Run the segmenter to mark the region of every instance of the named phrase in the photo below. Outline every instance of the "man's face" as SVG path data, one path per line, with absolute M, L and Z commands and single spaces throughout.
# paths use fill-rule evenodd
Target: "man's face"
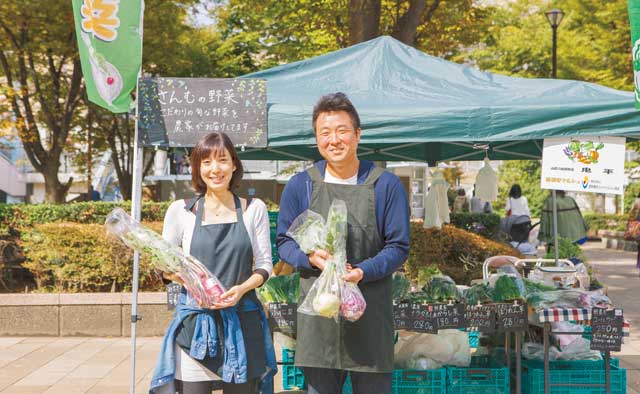
M 332 164 L 344 164 L 357 160 L 357 149 L 360 139 L 360 129 L 355 129 L 350 116 L 347 112 L 343 111 L 321 112 L 316 121 L 316 138 L 319 152 L 323 158 Z

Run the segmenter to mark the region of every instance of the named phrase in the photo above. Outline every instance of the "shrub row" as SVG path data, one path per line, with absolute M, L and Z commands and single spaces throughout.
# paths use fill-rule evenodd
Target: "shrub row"
M 583 215 L 583 216 L 588 228 L 590 234 L 595 236 L 598 230 L 603 230 L 624 231 L 626 227 L 627 215 L 611 214 L 605 214 L 587 213 Z

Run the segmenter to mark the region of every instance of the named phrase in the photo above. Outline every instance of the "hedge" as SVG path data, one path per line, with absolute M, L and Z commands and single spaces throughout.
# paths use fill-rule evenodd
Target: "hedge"
M 90 223 L 100 224 L 104 223 L 107 214 L 116 207 L 121 207 L 127 211 L 131 210 L 131 201 L 117 203 L 103 202 L 81 202 L 66 204 L 0 204 L 0 236 L 18 236 L 21 230 L 39 224 L 59 222 Z M 171 202 L 143 202 L 141 216 L 143 221 L 163 221 L 165 213 Z
M 496 240 L 500 238 L 500 216 L 496 214 L 474 213 L 452 213 L 450 216 L 450 221 L 452 225 L 461 229 L 479 234 L 480 235 L 487 238 Z
M 588 227 L 588 230 L 591 235 L 596 235 L 598 230 L 605 230 L 624 231 L 626 227 L 627 215 L 613 214 L 604 214 L 588 213 L 583 215 L 585 221 Z
M 451 277 L 457 284 L 468 285 L 471 280 L 482 278 L 482 264 L 488 257 L 500 255 L 509 255 L 521 257 L 518 251 L 506 244 L 497 242 L 463 230 L 451 225 L 445 225 L 440 229 L 432 228 L 424 229 L 421 221 L 411 222 L 411 242 L 409 258 L 404 266 L 406 275 L 413 280 L 417 280 L 421 271 L 431 266 L 436 265 L 442 273 Z
M 36 224 L 30 230 L 24 231 L 19 242 L 27 259 L 23 264 L 34 276 L 38 291 L 69 292 L 93 292 L 130 291 L 132 280 L 133 252 L 119 240 L 107 236 L 104 226 L 100 224 L 63 223 Z M 152 269 L 147 259 L 143 257 L 140 262 L 139 290 L 156 291 L 164 288 L 160 278 Z M 144 223 L 155 231 L 162 232 L 162 222 Z

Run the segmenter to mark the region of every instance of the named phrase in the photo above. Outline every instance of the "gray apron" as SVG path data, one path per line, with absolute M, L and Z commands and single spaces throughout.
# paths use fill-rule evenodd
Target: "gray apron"
M 367 304 L 364 315 L 354 323 L 341 319 L 337 322 L 331 319 L 298 313 L 297 343 L 295 360 L 297 366 L 337 369 L 364 372 L 393 372 L 393 316 L 392 312 L 391 275 L 379 280 L 359 285 Z M 374 183 L 384 171 L 374 167 L 363 184 L 349 185 L 325 183 L 318 169 L 314 166 L 307 171 L 313 182 L 313 191 L 309 208 L 326 218 L 333 199 L 340 199 L 346 201 L 348 216 L 347 261 L 355 267 L 365 259 L 375 256 L 385 246 L 378 233 L 375 213 L 374 192 Z M 301 303 L 320 273 L 303 269 L 300 273 L 300 301 Z
M 242 283 L 248 279 L 253 273 L 253 254 L 251 241 L 243 221 L 242 207 L 239 198 L 234 195 L 234 200 L 237 219 L 236 223 L 210 224 L 202 224 L 204 200 L 201 196 L 185 206 L 190 212 L 197 203 L 195 224 L 190 249 L 190 254 L 202 262 L 222 283 L 226 289 Z M 266 367 L 264 342 L 260 315 L 258 311 L 241 312 L 243 303 L 248 299 L 260 307 L 255 291 L 250 291 L 238 302 L 238 313 L 241 324 L 247 359 L 247 379 L 259 378 L 264 372 Z M 216 374 L 222 377 L 222 368 L 224 351 L 223 346 L 225 340 L 221 336 L 223 332 L 222 320 L 218 311 L 211 310 L 206 312 L 212 315 L 216 321 L 218 337 L 218 352 L 215 358 L 206 357 L 201 363 Z M 183 322 L 177 333 L 176 343 L 188 353 L 193 335 L 197 316 L 194 314 L 187 317 Z

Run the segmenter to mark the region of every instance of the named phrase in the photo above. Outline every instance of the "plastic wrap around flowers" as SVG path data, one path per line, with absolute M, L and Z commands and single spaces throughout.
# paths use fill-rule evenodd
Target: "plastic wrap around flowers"
M 346 203 L 341 200 L 334 200 L 331 204 L 326 222 L 320 214 L 310 210 L 305 211 L 294 220 L 287 233 L 291 237 L 297 242 L 301 250 L 307 254 L 319 249 L 327 250 L 333 257 L 327 260 L 324 270 L 312 286 L 305 299 L 299 307 L 298 311 L 305 314 L 337 319 L 339 315 L 351 322 L 357 321 L 364 313 L 366 306 L 366 301 L 357 285 L 343 280 L 342 276 L 347 273 L 346 264 L 347 212 Z
M 184 281 L 184 285 L 188 292 L 199 306 L 208 307 L 221 300 L 220 296 L 226 291 L 221 282 L 197 259 L 184 253 L 181 249 L 170 244 L 155 232 L 143 226 L 120 208 L 115 208 L 107 217 L 105 223 L 108 232 L 118 237 L 129 247 L 149 257 L 156 268 L 163 271 L 176 274 Z

